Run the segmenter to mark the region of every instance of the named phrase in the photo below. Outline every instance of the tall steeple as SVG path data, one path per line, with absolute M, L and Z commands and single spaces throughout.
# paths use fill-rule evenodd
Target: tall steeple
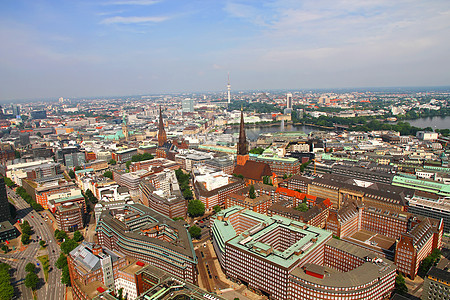
M 246 139 L 244 124 L 243 110 L 241 107 L 241 117 L 240 126 L 239 139 L 237 147 L 237 164 L 243 166 L 249 158 L 248 151 L 248 143 Z
M 162 147 L 167 141 L 167 136 L 165 131 L 163 122 L 161 106 L 160 107 L 159 125 L 158 138 L 158 143 L 159 147 Z

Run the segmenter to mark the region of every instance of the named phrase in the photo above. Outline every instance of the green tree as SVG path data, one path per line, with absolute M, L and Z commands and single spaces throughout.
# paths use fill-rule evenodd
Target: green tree
M 263 153 L 265 149 L 261 147 L 256 147 L 258 148 L 254 148 L 250 150 L 250 153 L 259 155 Z
M 405 282 L 405 279 L 401 273 L 397 275 L 395 281 L 395 287 L 394 292 L 395 292 L 401 295 L 405 295 L 408 293 L 408 289 Z
M 257 198 L 256 197 L 255 189 L 253 185 L 251 185 L 249 189 L 249 195 L 248 193 L 249 198 L 253 199 Z
M 5 255 L 8 251 L 9 253 L 9 247 L 6 245 L 2 245 L 1 249 L 2 247 L 2 251 L 4 251 Z
M 68 265 L 66 265 L 62 268 L 61 283 L 67 285 L 65 286 L 70 286 L 71 284 L 70 275 Z
M 20 224 L 21 229 L 22 233 L 24 233 L 30 235 L 32 234 L 32 230 L 30 225 L 28 221 L 25 220 L 22 224 Z
M 193 240 L 194 239 L 199 239 L 201 236 L 201 228 L 195 225 L 194 225 L 189 228 L 189 232 Z
M 199 200 L 190 200 L 188 204 L 188 209 L 187 209 L 189 216 L 194 217 L 202 216 L 205 212 L 205 207 L 203 203 Z
M 14 289 L 12 285 L 11 284 L 11 279 L 9 271 L 11 267 L 8 264 L 4 263 L 0 263 L 0 299 L 2 299 L 9 300 L 13 298 L 14 294 Z
M 126 168 L 129 169 L 132 162 L 131 161 L 127 161 L 126 164 Z
M 21 240 L 22 244 L 24 244 L 25 245 L 30 243 L 30 235 L 26 234 L 27 233 L 22 233 Z
M 15 153 L 15 158 L 21 158 L 21 154 L 20 151 L 16 150 L 14 151 Z
M 78 230 L 74 232 L 74 235 L 73 240 L 77 242 L 81 242 L 84 238 L 80 231 Z
M 15 184 L 10 178 L 6 177 L 4 177 L 4 181 L 7 186 L 10 187 L 10 188 L 15 186 Z
M 59 269 L 63 269 L 66 265 L 67 267 L 68 261 L 67 263 L 67 258 L 64 253 L 60 253 L 60 255 L 58 259 L 55 264 L 55 266 Z
M 34 273 L 31 272 L 27 274 L 25 278 L 25 286 L 28 288 L 32 288 L 30 289 L 35 290 L 37 286 L 39 279 L 39 277 Z
M 109 162 L 110 165 L 116 165 L 117 163 L 117 161 L 113 159 L 110 159 Z
M 219 205 L 215 205 L 213 208 L 214 212 L 217 213 L 221 211 L 222 209 Z
M 104 172 L 103 176 L 108 178 L 113 179 L 113 175 L 112 171 L 107 171 L 105 172 Z
M 75 179 L 75 175 L 76 176 L 74 171 L 72 170 L 71 169 L 68 173 L 68 174 L 71 179 Z
M 124 300 L 123 295 L 123 288 L 120 288 L 118 291 L 118 300 Z
M 36 268 L 36 265 L 33 263 L 29 262 L 25 267 L 25 271 L 28 272 L 35 272 Z
M 233 173 L 232 175 L 235 177 L 242 179 L 244 179 L 244 176 L 241 174 L 237 174 Z
M 186 200 L 190 200 L 193 199 L 193 195 L 191 190 L 188 188 L 186 188 L 183 192 L 183 196 Z
M 56 232 L 55 230 L 55 238 L 59 241 L 61 241 L 68 238 L 67 233 L 65 231 L 61 231 L 57 230 Z
M 46 243 L 44 240 L 40 240 L 39 244 L 41 247 L 45 247 Z
M 295 209 L 302 212 L 306 212 L 308 209 L 308 207 L 306 203 L 302 203 L 298 205 Z
M 71 239 L 67 239 L 62 243 L 61 243 L 60 247 L 62 252 L 67 255 L 74 249 L 78 246 L 78 243 L 75 241 Z

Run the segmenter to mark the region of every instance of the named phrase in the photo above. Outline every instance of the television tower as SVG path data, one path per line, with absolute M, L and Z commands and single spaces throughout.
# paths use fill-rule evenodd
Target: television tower
M 230 95 L 231 91 L 231 88 L 229 76 L 229 71 L 228 74 L 228 82 L 227 86 L 228 94 L 228 104 L 232 103 L 231 102 L 231 93 Z

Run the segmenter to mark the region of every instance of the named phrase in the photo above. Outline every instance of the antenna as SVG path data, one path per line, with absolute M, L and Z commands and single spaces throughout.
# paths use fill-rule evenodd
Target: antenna
M 228 73 L 228 81 L 227 85 L 228 99 L 228 104 L 232 103 L 231 102 L 231 87 L 230 82 L 229 71 Z

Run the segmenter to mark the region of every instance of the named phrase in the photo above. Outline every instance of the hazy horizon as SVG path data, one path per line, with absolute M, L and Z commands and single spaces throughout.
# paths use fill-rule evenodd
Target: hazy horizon
M 19 0 L 0 3 L 0 103 L 10 103 L 15 100 L 27 101 L 59 98 L 105 98 L 113 96 L 188 93 L 203 91 L 225 92 L 229 71 L 232 91 L 277 90 L 362 89 L 370 87 L 445 87 L 450 85 L 450 2 L 446 0 L 424 2 L 419 0 L 376 1 L 340 0 L 333 1 L 317 0 L 230 1 L 134 0 L 27 1 Z

